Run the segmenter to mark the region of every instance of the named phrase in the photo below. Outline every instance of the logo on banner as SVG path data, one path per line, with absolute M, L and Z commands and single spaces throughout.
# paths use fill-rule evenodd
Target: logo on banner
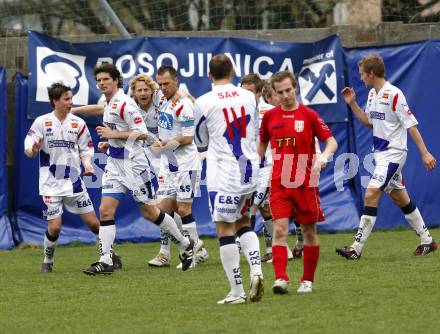
M 299 84 L 302 101 L 306 105 L 324 104 L 337 103 L 337 78 L 335 68 L 335 60 L 328 60 L 303 66 L 299 74 Z
M 45 102 L 49 102 L 47 89 L 53 82 L 61 81 L 72 88 L 73 98 L 73 104 L 84 105 L 88 104 L 89 86 L 85 73 L 85 63 L 86 57 L 84 56 L 77 55 L 54 51 L 46 47 L 36 47 L 36 61 L 37 67 L 36 72 L 37 78 L 36 101 Z

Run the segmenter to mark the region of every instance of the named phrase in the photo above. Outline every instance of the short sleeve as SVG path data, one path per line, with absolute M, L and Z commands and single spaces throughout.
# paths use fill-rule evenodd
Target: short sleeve
M 94 153 L 94 147 L 92 139 L 88 128 L 85 122 L 81 122 L 81 126 L 80 130 L 78 134 L 78 144 L 79 152 L 80 156 L 87 156 L 85 155 L 92 157 Z
M 314 136 L 315 136 L 322 142 L 333 136 L 332 132 L 327 125 L 323 120 L 318 114 L 318 113 L 310 109 L 308 109 L 309 119 L 311 122 L 311 128 Z
M 145 123 L 140 113 L 139 108 L 133 100 L 128 100 L 123 103 L 120 109 L 120 114 L 123 115 L 123 118 L 129 127 L 130 131 L 135 131 L 139 133 L 146 134 L 148 133 Z
M 196 102 L 194 105 L 195 130 L 194 139 L 195 142 L 198 147 L 204 148 L 208 146 L 209 142 L 209 135 L 206 116 L 202 110 L 199 100 L 196 100 Z
M 411 111 L 406 101 L 406 100 L 405 96 L 401 93 L 397 93 L 393 97 L 392 103 L 391 108 L 392 106 L 392 112 L 394 112 L 396 116 L 397 117 L 404 128 L 407 129 L 414 126 L 418 124 L 418 123 L 415 117 Z
M 268 126 L 269 118 L 269 112 L 266 112 L 263 116 L 263 118 L 261 122 L 260 131 L 260 142 L 265 143 L 269 142 L 270 140 L 270 135 Z
M 194 110 L 193 104 L 189 99 L 185 98 L 177 108 L 176 111 L 176 118 L 181 128 L 182 136 L 194 136 Z
M 25 150 L 30 149 L 32 148 L 35 142 L 44 137 L 43 133 L 42 124 L 42 120 L 41 118 L 37 118 L 33 123 L 27 134 L 25 138 L 24 145 Z

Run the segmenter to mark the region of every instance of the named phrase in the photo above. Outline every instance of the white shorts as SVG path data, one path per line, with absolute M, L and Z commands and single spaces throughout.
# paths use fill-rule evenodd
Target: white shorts
M 160 174 L 158 179 L 159 183 L 159 187 L 157 193 L 157 199 L 173 199 L 179 202 L 184 202 L 191 203 L 193 200 L 193 198 L 199 196 L 200 190 L 200 183 L 201 171 L 197 170 L 192 171 L 185 171 L 172 173 Z
M 94 207 L 87 191 L 81 193 L 75 194 L 71 196 L 42 196 L 44 204 L 43 215 L 44 219 L 51 220 L 56 218 L 62 215 L 63 211 L 63 203 L 67 210 L 71 213 L 76 214 L 83 214 L 88 213 L 94 211 Z
M 217 222 L 221 222 L 234 223 L 244 215 L 249 216 L 249 212 L 251 203 L 252 195 L 254 194 L 234 195 L 229 193 L 215 192 L 209 191 L 209 202 L 212 221 Z
M 375 164 L 376 166 L 373 175 L 368 184 L 368 188 L 378 188 L 388 193 L 395 189 L 405 189 L 402 173 L 402 169 L 405 163 L 407 156 L 407 151 L 402 151 L 390 150 L 388 151 L 374 153 Z
M 120 201 L 125 193 L 130 192 L 135 201 L 140 204 L 144 204 L 152 202 L 155 198 L 155 194 L 157 187 L 157 183 L 156 178 L 152 177 L 148 164 L 145 159 L 144 165 L 135 160 L 137 159 L 117 159 L 109 157 L 102 179 L 102 196 L 114 197 Z

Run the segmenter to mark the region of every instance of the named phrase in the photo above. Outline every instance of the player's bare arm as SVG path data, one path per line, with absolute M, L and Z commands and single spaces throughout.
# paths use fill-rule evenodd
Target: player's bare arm
M 91 157 L 88 155 L 82 155 L 81 158 L 82 164 L 84 168 L 84 174 L 85 176 L 89 176 L 94 174 L 94 168 L 91 162 Z
M 41 138 L 37 140 L 35 140 L 33 145 L 29 150 L 29 148 L 25 150 L 25 154 L 30 158 L 34 158 L 37 154 L 41 148 L 42 142 L 43 139 Z
M 97 134 L 98 134 L 100 138 L 113 139 L 118 139 L 127 140 L 127 139 L 135 137 L 136 140 L 146 140 L 147 138 L 147 134 L 143 134 L 135 131 L 115 131 L 104 125 L 102 126 L 97 126 L 96 128 Z
M 71 109 L 71 113 L 74 114 L 80 114 L 90 116 L 102 116 L 104 112 L 104 107 L 101 105 L 95 104 L 93 105 L 89 105 L 78 107 L 72 107 Z
M 409 128 L 408 131 L 415 143 L 419 150 L 423 163 L 425 167 L 428 171 L 432 171 L 436 166 L 436 160 L 433 155 L 429 152 L 419 131 L 417 127 L 413 126 L 413 127 Z
M 320 171 L 326 168 L 326 167 L 328 163 L 332 158 L 338 147 L 338 146 L 337 142 L 333 136 L 332 136 L 328 138 L 327 138 L 325 142 L 326 145 L 324 150 L 315 161 L 312 170 L 316 171 Z
M 356 100 L 356 95 L 354 89 L 350 87 L 345 87 L 341 92 L 342 96 L 344 100 L 350 107 L 353 111 L 358 119 L 360 120 L 363 125 L 367 127 L 372 128 L 372 126 L 369 122 L 367 117 L 363 110 L 361 109 Z

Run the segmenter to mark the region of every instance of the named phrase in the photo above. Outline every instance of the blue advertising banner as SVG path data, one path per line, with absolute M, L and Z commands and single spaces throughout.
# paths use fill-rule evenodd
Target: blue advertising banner
M 0 249 L 10 249 L 14 246 L 10 224 L 7 214 L 8 202 L 8 187 L 7 178 L 8 180 L 6 163 L 7 155 L 7 120 L 6 116 L 7 108 L 7 84 L 6 69 L 1 67 L 0 68 Z
M 211 83 L 208 77 L 208 64 L 213 54 L 226 53 L 232 60 L 238 81 L 246 74 L 257 73 L 264 79 L 269 79 L 276 71 L 289 70 L 296 74 L 299 88 L 298 97 L 304 104 L 309 105 L 319 112 L 326 122 L 347 122 L 347 108 L 337 93 L 344 86 L 343 65 L 343 54 L 339 38 L 335 35 L 314 43 L 295 43 L 262 41 L 228 38 L 139 38 L 88 43 L 71 43 L 34 32 L 29 32 L 29 79 L 28 118 L 33 119 L 40 115 L 50 111 L 47 93 L 47 88 L 51 83 L 61 80 L 72 87 L 74 105 L 95 104 L 100 96 L 93 74 L 93 68 L 104 62 L 114 63 L 120 70 L 124 80 L 124 86 L 126 93 L 131 77 L 143 72 L 154 77 L 158 68 L 163 64 L 169 64 L 177 69 L 182 90 L 186 88 L 197 98 L 211 89 Z

